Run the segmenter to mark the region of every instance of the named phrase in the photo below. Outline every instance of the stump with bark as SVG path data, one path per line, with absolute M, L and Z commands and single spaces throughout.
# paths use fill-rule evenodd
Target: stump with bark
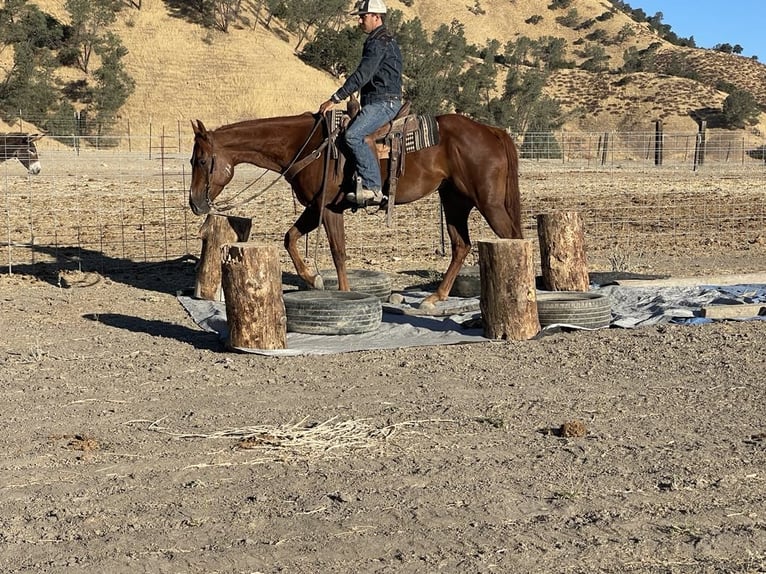
M 274 245 L 265 245 L 247 242 L 225 244 L 221 251 L 222 285 L 224 293 L 229 334 L 227 345 L 231 349 L 285 349 L 287 340 L 286 315 L 282 292 L 281 267 L 278 248 Z
M 579 213 L 570 211 L 558 211 L 537 216 L 537 225 L 540 248 L 542 277 L 544 288 L 550 291 L 589 291 L 589 280 L 584 241 L 583 221 Z
M 478 243 L 481 291 L 480 302 L 485 336 L 493 339 L 526 340 L 532 338 L 540 331 L 540 327 L 537 313 L 535 275 L 533 266 L 532 245 L 529 240 L 509 239 L 497 239 L 490 241 L 482 241 Z
M 208 215 L 199 232 L 199 236 L 202 240 L 202 247 L 200 259 L 197 267 L 194 296 L 200 299 L 218 301 L 223 300 L 221 285 L 221 248 L 224 244 L 247 241 L 251 230 L 252 219 L 247 218 L 216 215 Z

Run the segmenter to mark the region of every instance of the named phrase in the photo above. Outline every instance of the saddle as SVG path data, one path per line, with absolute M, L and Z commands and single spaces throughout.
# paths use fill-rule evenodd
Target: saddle
M 438 125 L 433 117 L 410 113 L 410 102 L 406 101 L 392 121 L 387 123 L 366 138 L 366 142 L 370 145 L 379 160 L 388 160 L 388 175 L 384 174 L 384 189 L 387 185 L 387 225 L 391 224 L 398 180 L 404 172 L 406 154 L 427 147 L 438 144 Z M 338 126 L 339 134 L 354 119 L 361 109 L 357 100 L 352 97 L 347 106 L 347 110 L 331 110 L 327 112 L 328 126 Z M 333 140 L 332 144 L 334 157 L 338 158 L 340 154 Z

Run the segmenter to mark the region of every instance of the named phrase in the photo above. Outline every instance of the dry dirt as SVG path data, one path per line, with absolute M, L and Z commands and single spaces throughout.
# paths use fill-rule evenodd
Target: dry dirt
M 766 447 L 764 322 L 719 322 L 707 325 L 560 333 L 527 342 L 502 342 L 289 358 L 232 353 L 195 325 L 174 297 L 194 280 L 193 262 L 177 262 L 105 274 L 66 274 L 58 278 L 0 274 L 0 442 L 0 572 L 184 572 L 266 573 L 279 572 L 550 572 L 753 573 L 766 571 Z M 708 271 L 763 270 L 764 248 L 747 240 L 763 236 L 762 219 L 746 228 L 736 246 L 706 242 L 692 230 L 673 244 L 673 254 L 645 244 L 644 271 L 677 272 L 679 256 L 697 264 L 704 255 Z M 411 255 L 397 263 L 421 270 L 434 262 Z M 544 176 L 526 180 L 527 197 L 546 203 L 534 183 Z M 415 275 L 398 275 L 399 284 L 415 281 Z M 587 191 L 591 178 L 584 176 L 577 189 Z

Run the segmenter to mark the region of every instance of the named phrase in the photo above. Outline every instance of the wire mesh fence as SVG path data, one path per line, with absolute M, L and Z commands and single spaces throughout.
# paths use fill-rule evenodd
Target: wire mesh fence
M 589 258 L 596 266 L 622 270 L 652 269 L 660 256 L 669 265 L 687 265 L 690 254 L 714 254 L 746 272 L 766 250 L 766 165 L 756 152 L 764 145 L 756 140 L 708 137 L 705 161 L 694 165 L 690 159 L 697 140 L 695 134 L 664 134 L 664 162 L 654 162 L 655 133 L 623 134 L 600 134 L 566 134 L 555 138 L 562 156 L 547 158 L 542 153 L 520 160 L 525 237 L 536 242 L 536 214 L 558 209 L 580 211 L 585 219 Z M 98 146 L 68 143 L 62 137 L 48 138 L 39 148 L 43 172 L 30 176 L 16 160 L 0 163 L 0 230 L 0 269 L 9 273 L 55 273 L 67 269 L 107 272 L 135 265 L 198 257 L 201 243 L 197 233 L 203 220 L 193 215 L 188 206 L 192 136 L 179 129 L 122 137 L 119 145 Z M 437 194 L 410 205 L 396 207 L 393 227 L 386 227 L 383 214 L 349 213 L 346 219 L 349 265 L 442 272 L 450 253 Z M 279 243 L 301 211 L 284 182 L 280 183 L 233 215 L 253 217 L 252 239 Z M 304 254 L 318 269 L 333 267 L 324 234 L 312 232 L 304 242 Z M 225 193 L 232 193 L 252 183 L 264 170 L 240 164 Z M 473 241 L 495 237 L 479 214 L 473 212 L 470 223 Z M 283 261 L 286 270 L 292 269 L 285 253 Z M 540 134 L 540 141 L 550 142 L 550 135 Z

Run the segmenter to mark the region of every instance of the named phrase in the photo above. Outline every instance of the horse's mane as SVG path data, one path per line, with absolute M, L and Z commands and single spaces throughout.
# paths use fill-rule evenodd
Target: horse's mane
M 255 118 L 241 121 L 229 124 L 223 125 L 215 129 L 216 132 L 224 132 L 242 129 L 243 128 L 248 129 L 257 127 L 263 124 L 273 125 L 287 123 L 293 123 L 297 120 L 301 119 L 316 118 L 316 114 L 308 111 L 296 115 L 262 118 Z

